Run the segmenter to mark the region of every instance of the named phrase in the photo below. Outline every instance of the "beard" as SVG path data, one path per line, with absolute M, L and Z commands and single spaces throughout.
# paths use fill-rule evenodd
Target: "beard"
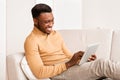
M 39 25 L 39 22 L 38 24 L 34 24 L 34 26 L 38 28 L 38 29 L 44 33 L 49 34 L 52 32 L 52 27 L 43 27 Z

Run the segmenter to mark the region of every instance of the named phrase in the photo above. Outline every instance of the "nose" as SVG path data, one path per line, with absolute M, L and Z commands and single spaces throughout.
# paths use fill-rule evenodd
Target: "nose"
M 52 27 L 54 23 L 53 21 L 50 21 L 49 24 L 50 27 Z

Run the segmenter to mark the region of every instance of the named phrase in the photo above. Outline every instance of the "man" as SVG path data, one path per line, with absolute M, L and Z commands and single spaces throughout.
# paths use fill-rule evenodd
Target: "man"
M 96 79 L 100 77 L 104 76 L 116 79 L 120 79 L 120 77 L 115 77 L 120 74 L 118 74 L 113 72 L 110 72 L 110 70 L 113 70 L 114 66 L 117 68 L 118 64 L 115 64 L 110 61 L 99 60 L 95 60 L 96 58 L 96 56 L 95 55 L 91 55 L 91 56 L 88 60 L 89 62 L 82 65 L 81 66 L 77 65 L 81 58 L 84 53 L 83 51 L 79 51 L 73 54 L 68 50 L 61 36 L 57 31 L 53 30 L 52 29 L 54 22 L 54 17 L 52 13 L 52 10 L 48 5 L 44 4 L 36 4 L 31 10 L 34 23 L 34 27 L 33 30 L 30 35 L 26 38 L 25 45 L 25 55 L 30 68 L 35 76 L 39 79 L 44 78 L 50 78 L 53 80 L 90 80 Z M 104 67 L 103 69 L 101 68 Z M 112 75 L 117 75 L 115 76 Z M 90 62 L 91 61 L 93 62 Z

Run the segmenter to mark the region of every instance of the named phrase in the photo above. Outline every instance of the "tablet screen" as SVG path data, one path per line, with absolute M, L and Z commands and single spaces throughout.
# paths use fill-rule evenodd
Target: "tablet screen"
M 88 59 L 93 53 L 94 55 L 99 45 L 99 43 L 94 43 L 96 44 L 92 44 L 88 45 L 83 56 L 80 61 L 79 65 L 84 63 L 87 62 Z

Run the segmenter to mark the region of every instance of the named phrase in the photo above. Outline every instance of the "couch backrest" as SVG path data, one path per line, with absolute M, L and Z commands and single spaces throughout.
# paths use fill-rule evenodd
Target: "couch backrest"
M 98 49 L 97 48 L 96 56 L 97 54 L 98 58 L 102 58 L 109 59 L 110 57 L 111 48 L 112 36 L 113 30 L 109 29 L 82 29 L 80 30 L 59 30 L 59 31 L 64 39 L 65 42 L 68 47 L 73 53 L 79 50 L 86 50 L 84 49 L 88 46 L 87 45 L 95 43 L 100 43 L 100 45 Z
M 112 43 L 111 54 L 111 60 L 116 61 L 120 61 L 120 30 L 114 30 L 113 35 Z

